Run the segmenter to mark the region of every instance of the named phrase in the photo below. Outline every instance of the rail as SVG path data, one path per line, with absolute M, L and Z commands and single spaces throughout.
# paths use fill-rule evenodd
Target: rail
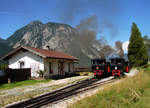
M 76 94 L 90 89 L 94 88 L 103 84 L 108 83 L 115 81 L 113 78 L 107 81 L 98 82 L 100 81 L 97 79 L 93 79 L 93 78 L 91 79 L 87 79 L 74 84 L 68 86 L 57 90 L 43 95 L 37 97 L 24 101 L 14 104 L 4 107 L 7 108 L 38 108 L 45 105 L 58 101 L 65 98 Z

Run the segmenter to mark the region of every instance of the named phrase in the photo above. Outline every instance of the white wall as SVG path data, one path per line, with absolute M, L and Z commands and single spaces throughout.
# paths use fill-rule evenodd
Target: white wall
M 50 59 L 46 58 L 44 60 L 44 68 L 45 72 L 44 76 L 57 75 L 58 73 L 58 63 L 60 62 L 64 62 L 64 72 L 69 72 L 69 67 L 68 69 L 69 66 L 69 62 L 70 64 L 70 72 L 73 72 L 75 70 L 73 69 L 74 63 L 69 60 L 53 59 L 52 59 L 48 58 Z M 52 68 L 53 72 L 52 74 L 49 74 L 49 62 L 53 63 L 52 64 Z
M 58 61 L 55 59 L 46 59 L 45 57 L 44 62 L 44 72 L 45 70 L 44 76 L 54 75 L 58 74 Z M 49 63 L 50 61 L 52 65 L 51 68 L 53 72 L 53 73 L 50 74 L 49 71 Z
M 65 62 L 64 65 L 64 72 L 68 72 L 68 64 L 69 66 L 68 62 Z
M 74 72 L 74 63 L 70 63 L 70 72 Z
M 58 73 L 58 62 L 64 62 L 64 72 L 68 72 L 69 61 L 70 62 L 72 61 L 68 60 L 54 59 L 43 58 L 30 52 L 26 51 L 27 52 L 20 51 L 18 52 L 12 56 L 9 60 L 9 68 L 11 68 L 15 69 L 20 68 L 19 65 L 19 61 L 24 61 L 25 65 L 24 69 L 25 68 L 31 68 L 31 76 L 39 77 L 37 76 L 39 76 L 37 72 L 37 70 L 43 70 L 45 72 L 44 75 L 44 76 L 57 75 Z M 49 72 L 49 62 L 53 63 L 52 64 L 52 68 L 53 72 L 51 75 Z M 74 63 L 70 63 L 70 69 L 72 73 L 73 71 L 73 67 Z
M 25 52 L 19 51 L 19 52 L 13 55 L 9 60 L 9 68 L 11 68 L 15 69 L 19 68 L 19 61 L 24 61 L 25 65 L 24 69 L 25 68 L 31 68 L 31 76 L 36 76 L 37 78 L 38 75 L 36 71 L 37 71 L 37 69 L 43 70 L 44 72 L 44 69 L 43 58 L 32 53 L 27 51 Z
M 73 62 L 65 61 L 64 66 L 65 64 L 65 69 L 64 70 L 65 72 L 69 72 L 69 63 L 70 65 L 70 72 L 73 72 L 74 70 L 74 63 Z

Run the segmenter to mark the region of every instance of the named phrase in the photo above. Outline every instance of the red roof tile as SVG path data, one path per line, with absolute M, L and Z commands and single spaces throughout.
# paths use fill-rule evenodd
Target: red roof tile
M 30 47 L 24 47 L 25 49 L 29 49 L 41 54 L 41 55 L 52 58 L 59 58 L 68 59 L 77 60 L 77 58 L 69 55 L 62 52 L 54 51 L 42 49 Z
M 24 49 L 25 49 L 33 53 L 35 53 L 41 56 L 46 57 L 55 58 L 64 59 L 77 60 L 79 59 L 73 56 L 71 56 L 62 52 L 54 51 L 53 51 L 42 49 L 30 47 L 24 47 L 22 46 L 18 48 L 8 54 L 1 58 L 2 59 L 3 59 L 7 58 L 15 53 L 23 48 Z

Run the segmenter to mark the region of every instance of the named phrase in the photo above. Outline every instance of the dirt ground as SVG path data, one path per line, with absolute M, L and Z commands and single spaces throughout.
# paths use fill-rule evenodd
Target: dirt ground
M 91 77 L 92 76 L 75 76 L 77 77 L 73 77 L 57 80 L 53 80 L 49 82 L 44 83 L 40 83 L 28 86 L 24 86 L 12 88 L 13 89 L 4 90 L 0 90 L 0 107 L 10 104 L 18 102 L 21 100 L 24 100 L 32 98 L 48 92 L 50 92 L 59 88 L 63 87 L 67 85 L 72 84 L 77 82 Z

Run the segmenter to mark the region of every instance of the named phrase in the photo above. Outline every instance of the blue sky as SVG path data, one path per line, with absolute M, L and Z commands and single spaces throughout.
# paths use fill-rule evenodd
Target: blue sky
M 80 23 L 80 21 L 84 19 L 93 15 L 96 15 L 98 19 L 98 25 L 97 38 L 100 38 L 100 36 L 104 36 L 107 41 L 108 41 L 110 45 L 114 45 L 114 42 L 119 40 L 123 42 L 129 40 L 131 27 L 132 26 L 132 22 L 135 22 L 138 26 L 143 36 L 144 35 L 148 35 L 150 38 L 150 1 L 148 0 L 0 0 L 0 37 L 4 39 L 6 39 L 10 36 L 18 29 L 35 20 L 38 20 L 44 23 L 50 22 L 54 22 L 65 23 L 70 25 L 74 27 Z

